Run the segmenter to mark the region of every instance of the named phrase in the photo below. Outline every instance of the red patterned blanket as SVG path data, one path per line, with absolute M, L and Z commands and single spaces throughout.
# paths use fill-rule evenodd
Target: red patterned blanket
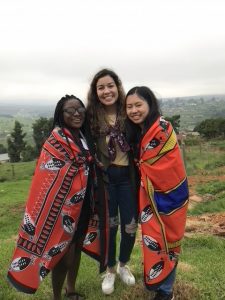
M 171 125 L 160 117 L 148 131 L 144 136 L 141 142 L 139 167 L 140 165 L 141 179 L 140 198 L 139 205 L 142 234 L 144 265 L 144 281 L 148 289 L 155 289 L 161 284 L 173 270 L 177 263 L 180 250 L 181 241 L 183 237 L 185 228 L 188 199 L 188 185 L 184 165 L 175 133 Z
M 75 232 L 84 199 L 89 171 L 89 165 L 91 158 L 82 156 L 82 152 L 75 144 L 69 131 L 55 128 L 45 143 L 36 167 L 32 182 L 30 191 L 26 205 L 24 216 L 20 229 L 16 247 L 8 274 L 8 278 L 13 285 L 21 291 L 28 293 L 35 293 L 41 281 L 48 274 L 61 258 L 65 254 Z M 105 255 L 107 246 L 106 238 L 108 229 L 106 216 L 106 202 L 104 197 L 99 197 L 104 199 L 96 199 L 97 206 L 93 208 L 93 213 L 84 243 L 84 251 L 96 259 L 100 261 L 101 269 L 106 265 L 106 259 Z M 98 205 L 101 209 L 96 209 Z M 90 175 L 94 178 L 93 174 Z

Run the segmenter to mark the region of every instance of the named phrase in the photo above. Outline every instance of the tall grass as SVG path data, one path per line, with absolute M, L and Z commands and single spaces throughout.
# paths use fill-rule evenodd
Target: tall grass
M 190 146 L 186 146 L 185 149 L 185 164 L 187 169 L 187 173 L 188 175 L 192 175 L 200 173 L 209 174 L 214 174 L 216 175 L 219 170 L 217 169 L 220 167 L 224 167 L 225 165 L 225 154 L 224 150 L 220 150 L 217 146 L 217 148 L 209 143 L 202 143 L 200 140 L 198 145 Z

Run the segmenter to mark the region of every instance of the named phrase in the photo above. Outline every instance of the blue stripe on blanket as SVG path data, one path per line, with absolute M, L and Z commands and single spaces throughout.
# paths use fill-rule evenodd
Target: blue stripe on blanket
M 168 193 L 154 192 L 154 196 L 155 200 L 158 210 L 159 213 L 168 214 L 182 206 L 188 198 L 189 195 L 188 190 L 188 184 L 186 179 L 184 182 L 175 189 Z

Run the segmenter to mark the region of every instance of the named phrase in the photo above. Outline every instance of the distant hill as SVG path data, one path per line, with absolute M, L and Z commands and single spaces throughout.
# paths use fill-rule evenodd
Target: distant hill
M 23 130 L 26 134 L 25 140 L 31 144 L 33 143 L 32 132 L 32 125 L 35 121 L 41 117 L 45 117 L 48 118 L 53 117 L 55 107 L 50 105 L 33 105 L 19 104 L 21 105 L 15 104 L 2 104 L 1 102 L 0 107 L 0 144 L 6 145 L 7 136 L 8 136 L 14 127 L 15 120 L 19 121 L 23 126 Z
M 175 98 L 166 98 L 160 100 L 161 108 L 164 116 L 168 116 L 179 115 L 181 116 L 181 130 L 188 130 L 192 131 L 196 125 L 205 119 L 222 117 L 225 118 L 225 95 L 202 95 L 200 96 L 183 97 Z
M 1 116 L 10 117 L 17 117 L 17 116 L 21 117 L 25 117 L 38 118 L 42 116 L 43 117 L 48 117 L 53 116 L 55 106 L 51 105 L 39 105 L 19 104 L 9 104 L 3 103 L 5 104 L 0 103 L 0 118 Z
M 181 115 L 181 130 L 185 130 L 192 131 L 196 125 L 205 119 L 210 118 L 225 117 L 225 95 L 201 95 L 197 96 L 167 98 L 159 99 L 163 115 L 166 116 Z M 41 105 L 13 104 L 0 104 L 0 144 L 6 144 L 7 135 L 13 130 L 15 120 L 17 120 L 23 124 L 23 131 L 27 133 L 26 140 L 30 143 L 32 143 L 32 125 L 37 118 L 44 117 L 53 117 L 54 109 L 54 105 Z

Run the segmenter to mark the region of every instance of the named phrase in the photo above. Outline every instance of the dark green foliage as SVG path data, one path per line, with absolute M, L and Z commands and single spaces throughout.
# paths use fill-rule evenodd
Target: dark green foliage
M 218 119 L 207 119 L 203 121 L 194 128 L 194 131 L 196 131 L 200 133 L 200 135 L 208 139 L 220 137 L 225 137 L 225 119 L 221 118 L 216 118 Z
M 21 154 L 22 158 L 23 163 L 24 162 L 33 161 L 37 156 L 36 149 L 33 147 L 29 145 L 26 145 L 25 149 L 24 149 Z
M 32 127 L 33 129 L 33 138 L 35 142 L 36 148 L 36 154 L 39 155 L 41 148 L 43 144 L 48 137 L 52 129 L 53 120 L 52 118 L 46 119 L 48 118 L 41 117 L 33 123 Z
M 24 141 L 24 137 L 26 136 L 26 133 L 23 133 L 22 129 L 22 125 L 17 121 L 15 121 L 15 125 L 13 130 L 11 133 L 11 137 L 7 139 L 8 147 L 8 153 L 10 160 L 10 162 L 19 162 L 21 158 L 21 153 L 24 149 L 26 144 Z
M 7 151 L 6 147 L 2 144 L 0 144 L 0 154 L 6 153 Z
M 171 123 L 177 135 L 179 133 L 180 127 L 180 115 L 173 115 L 175 116 L 168 117 L 168 116 L 164 118 Z

